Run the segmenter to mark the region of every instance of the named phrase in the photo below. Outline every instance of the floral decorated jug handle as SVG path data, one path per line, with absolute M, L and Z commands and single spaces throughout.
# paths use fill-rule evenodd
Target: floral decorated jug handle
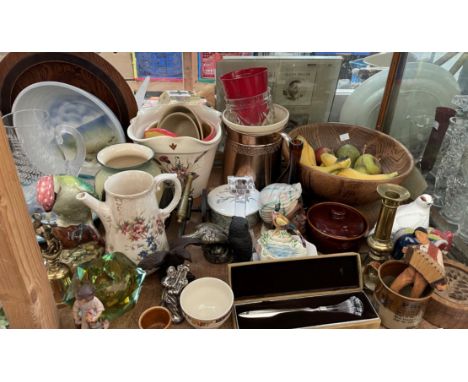
M 181 198 L 182 189 L 181 184 L 178 178 L 177 179 L 177 174 L 158 174 L 154 179 L 154 186 L 156 191 L 160 184 L 166 181 L 171 181 L 174 185 L 174 195 L 171 201 L 167 207 L 160 209 L 159 214 L 164 221 L 177 206 Z

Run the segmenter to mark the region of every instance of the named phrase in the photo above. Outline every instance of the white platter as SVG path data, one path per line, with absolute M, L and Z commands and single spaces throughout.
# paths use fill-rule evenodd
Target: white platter
M 27 87 L 20 92 L 13 103 L 12 112 L 28 109 L 40 109 L 48 112 L 52 124 L 63 124 L 77 128 L 84 138 L 86 149 L 86 161 L 81 170 L 97 169 L 96 155 L 103 148 L 113 144 L 125 142 L 125 134 L 120 123 L 108 106 L 95 96 L 79 88 L 64 83 L 52 81 L 45 81 L 33 84 Z

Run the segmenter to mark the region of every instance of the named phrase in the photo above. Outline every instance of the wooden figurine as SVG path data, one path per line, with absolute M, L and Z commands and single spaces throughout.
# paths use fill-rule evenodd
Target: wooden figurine
M 414 232 L 415 244 L 403 247 L 402 251 L 405 256 L 405 260 L 409 265 L 393 282 L 390 287 L 393 290 L 398 293 L 406 286 L 413 284 L 410 295 L 413 299 L 421 296 L 428 284 L 435 287 L 439 291 L 445 290 L 447 286 L 443 261 L 443 255 L 439 248 L 430 242 L 426 228 L 421 227 L 417 227 Z
M 79 289 L 76 296 L 76 299 L 73 305 L 73 310 L 72 310 L 76 328 L 87 329 L 106 329 L 110 326 L 108 320 L 102 319 L 101 316 L 105 309 L 101 301 L 96 297 L 95 297 L 93 288 L 88 284 L 83 284 Z

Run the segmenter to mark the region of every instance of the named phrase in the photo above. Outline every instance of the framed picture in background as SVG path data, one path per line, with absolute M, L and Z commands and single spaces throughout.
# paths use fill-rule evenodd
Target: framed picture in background
M 225 107 L 224 92 L 220 77 L 224 74 L 235 70 L 252 67 L 267 67 L 269 75 L 268 80 L 273 102 L 286 107 L 290 113 L 290 121 L 288 127 L 290 129 L 300 125 L 317 122 L 327 122 L 329 117 L 341 68 L 342 58 L 338 56 L 224 56 L 216 65 L 216 107 L 219 111 L 223 111 Z

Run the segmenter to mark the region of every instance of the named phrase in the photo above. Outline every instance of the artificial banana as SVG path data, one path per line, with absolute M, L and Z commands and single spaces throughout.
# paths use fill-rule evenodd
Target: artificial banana
M 330 166 L 336 163 L 338 159 L 336 156 L 330 153 L 324 152 L 320 157 L 321 160 L 325 167 L 326 166 Z
M 342 170 L 336 175 L 340 176 L 354 179 L 363 180 L 381 180 L 390 179 L 396 177 L 398 174 L 398 172 L 394 172 L 387 174 L 380 174 L 372 175 L 363 173 L 351 168 L 346 168 Z
M 314 149 L 312 147 L 303 136 L 300 135 L 295 138 L 299 140 L 303 143 L 303 147 L 300 160 L 300 164 L 304 166 L 310 167 L 317 166 L 316 161 Z
M 344 169 L 348 168 L 351 164 L 351 160 L 350 158 L 346 158 L 346 159 L 338 161 L 334 164 L 330 166 L 320 167 L 322 166 L 315 166 L 314 168 L 319 171 L 326 173 L 331 173 L 337 170 Z

